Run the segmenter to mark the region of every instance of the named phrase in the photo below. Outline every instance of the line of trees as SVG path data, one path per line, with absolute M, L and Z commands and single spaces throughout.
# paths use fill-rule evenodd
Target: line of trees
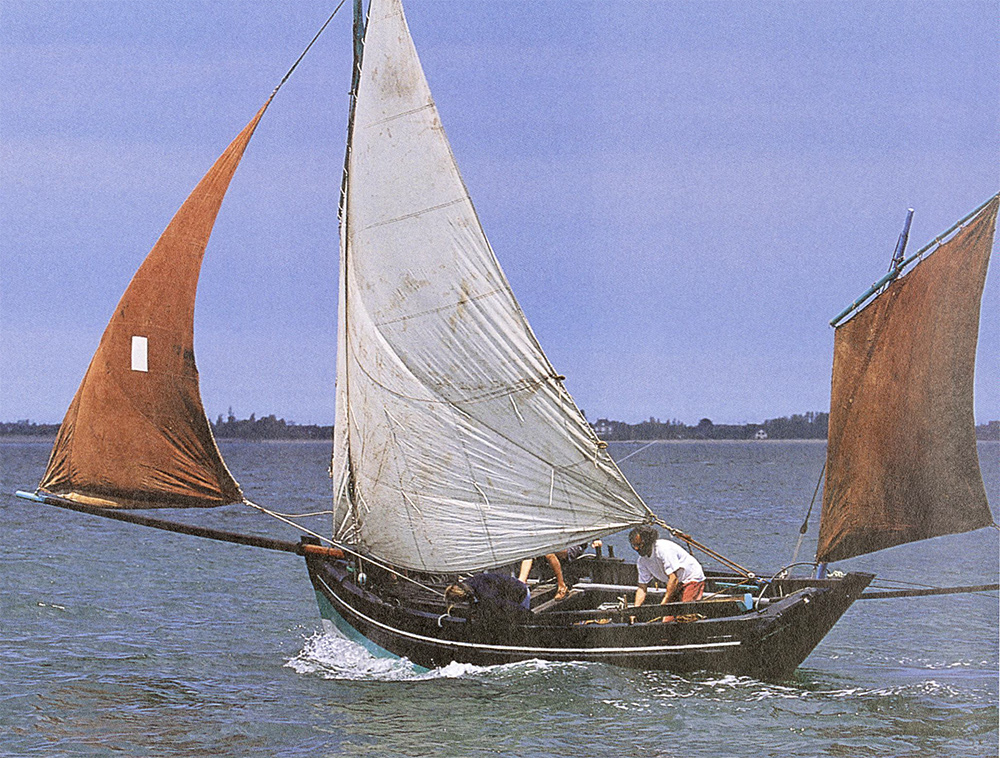
M 231 407 L 225 420 L 221 413 L 215 422 L 211 424 L 213 433 L 218 439 L 246 439 L 250 440 L 271 439 L 327 440 L 332 438 L 333 426 L 301 425 L 278 418 L 273 414 L 258 418 L 252 413 L 248 419 L 237 420 Z
M 608 441 L 644 440 L 745 440 L 758 438 L 775 439 L 827 439 L 829 413 L 821 412 L 808 412 L 804 414 L 766 420 L 762 423 L 737 425 L 715 424 L 705 417 L 692 427 L 677 420 L 663 421 L 654 418 L 635 424 L 601 418 L 592 425 L 601 438 Z M 976 426 L 976 439 L 983 441 L 1000 441 L 1000 421 L 995 420 Z
M 600 418 L 593 426 L 603 440 L 742 440 L 758 438 L 777 439 L 826 439 L 829 415 L 824 412 L 808 412 L 804 414 L 767 420 L 762 423 L 755 423 L 734 425 L 713 423 L 709 418 L 704 418 L 691 427 L 677 420 L 663 421 L 654 418 L 634 424 Z
M 823 412 L 809 412 L 805 414 L 766 420 L 760 424 L 727 425 L 714 423 L 705 417 L 692 427 L 677 420 L 663 421 L 654 418 L 635 424 L 605 419 L 598 420 L 593 426 L 602 439 L 610 441 L 633 440 L 743 440 L 765 436 L 769 439 L 825 439 L 827 435 L 828 414 Z M 231 408 L 226 419 L 221 414 L 211 424 L 214 435 L 220 439 L 265 440 L 270 439 L 331 440 L 333 426 L 302 425 L 270 415 L 258 418 L 252 413 L 248 419 L 236 419 Z M 29 420 L 20 420 L 15 422 L 0 422 L 0 436 L 55 437 L 60 424 L 38 424 Z M 1000 421 L 995 420 L 975 427 L 978 440 L 1000 441 Z
M 0 422 L 0 436 L 19 436 L 42 437 L 54 437 L 58 431 L 60 424 L 37 424 L 29 420 L 21 420 L 14 422 Z
M 984 424 L 977 425 L 976 429 L 977 439 L 981 440 L 1000 441 L 1000 420 L 995 420 Z

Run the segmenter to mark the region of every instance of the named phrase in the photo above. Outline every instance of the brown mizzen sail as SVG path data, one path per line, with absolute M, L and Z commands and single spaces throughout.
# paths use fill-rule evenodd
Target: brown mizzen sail
M 948 240 L 904 276 L 893 281 L 871 304 L 836 329 L 826 479 L 817 558 L 819 562 L 835 561 L 934 536 L 970 531 L 993 523 L 980 472 L 976 446 L 973 401 L 974 369 L 981 300 L 996 223 L 999 198 L 995 197 Z
M 116 507 L 214 506 L 243 501 L 242 491 L 223 462 L 202 404 L 193 349 L 193 321 L 196 290 L 204 252 L 226 190 L 258 123 L 269 104 L 270 98 L 219 158 L 182 205 L 133 278 L 116 309 L 61 426 L 39 489 L 83 502 Z

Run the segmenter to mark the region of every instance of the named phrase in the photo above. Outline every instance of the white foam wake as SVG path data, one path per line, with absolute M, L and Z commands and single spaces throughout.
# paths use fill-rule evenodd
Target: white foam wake
M 573 667 L 581 664 L 559 663 L 536 660 L 492 666 L 483 666 L 453 662 L 439 668 L 428 670 L 404 658 L 385 658 L 375 656 L 361 645 L 343 636 L 334 628 L 318 632 L 305 640 L 303 649 L 285 665 L 298 673 L 306 675 L 316 675 L 329 679 L 391 681 L 415 681 L 437 679 L 477 678 L 481 677 L 500 678 L 510 674 L 523 674 L 537 671 L 546 672 L 554 668 Z

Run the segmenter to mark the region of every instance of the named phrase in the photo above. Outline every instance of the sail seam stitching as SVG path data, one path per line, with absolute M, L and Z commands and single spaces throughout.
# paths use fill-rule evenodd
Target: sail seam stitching
M 415 318 L 440 312 L 454 308 L 462 304 L 486 298 L 495 295 L 504 293 L 504 290 L 496 288 L 490 291 L 471 296 L 466 296 L 463 300 L 426 310 L 406 315 L 393 319 L 375 322 L 376 326 L 386 326 L 406 321 Z
M 608 533 L 623 528 L 619 524 L 632 525 L 641 522 L 627 516 L 628 500 L 621 495 L 605 491 L 601 495 L 608 500 L 608 508 L 611 508 L 611 500 L 627 506 L 617 514 L 618 525 L 607 529 L 594 526 L 601 533 Z M 551 463 L 529 449 L 488 424 L 483 424 L 483 427 L 531 458 L 551 467 Z M 588 479 L 580 475 L 570 467 L 560 466 L 555 467 L 584 491 L 593 492 Z M 366 369 L 352 345 L 349 345 L 355 365 L 377 386 L 386 391 L 401 397 L 408 397 L 392 390 L 376 380 Z M 386 339 L 386 346 L 398 359 L 402 367 L 429 392 L 434 392 L 431 388 L 419 381 L 413 371 L 391 347 Z M 471 419 L 471 415 L 456 404 L 440 396 L 437 402 L 450 407 L 464 418 Z M 608 477 L 608 481 L 619 482 L 613 477 Z M 649 513 L 648 506 L 639 499 Z M 604 519 L 608 519 L 607 508 Z M 630 491 L 634 492 L 626 481 Z
M 422 518 L 423 514 L 420 509 L 411 498 L 408 489 L 404 486 L 403 475 L 410 476 L 408 460 L 401 447 L 396 432 L 397 427 L 401 426 L 386 407 L 384 411 L 391 440 L 393 457 L 396 461 L 399 493 L 405 505 L 403 509 L 413 536 L 412 543 L 416 552 L 417 558 L 421 564 L 425 563 L 420 545 L 417 539 L 417 530 L 414 525 L 413 511 Z
M 427 213 L 443 209 L 466 201 L 467 197 L 461 197 L 454 200 L 397 217 L 373 223 L 361 229 L 362 232 L 375 228 L 388 225 L 402 221 L 417 218 Z
M 484 392 L 477 395 L 471 395 L 462 401 L 469 405 L 501 398 L 536 389 L 545 385 L 551 377 L 543 377 L 538 379 L 525 378 L 514 384 L 508 385 L 500 389 Z M 405 394 L 388 386 L 381 382 L 367 370 L 360 360 L 355 360 L 356 365 L 372 383 L 396 397 L 419 403 L 438 405 L 445 405 L 457 407 L 457 403 L 447 398 L 438 396 L 433 398 L 419 397 Z M 427 387 L 426 383 L 420 382 L 421 386 Z
M 363 128 L 369 128 L 381 125 L 411 115 L 418 113 L 424 110 L 435 108 L 435 104 L 432 100 L 431 102 L 422 106 L 391 116 L 366 124 Z
M 410 397 L 394 391 L 380 382 L 368 372 L 360 360 L 358 355 L 354 353 L 355 364 L 375 385 L 392 394 L 416 401 L 435 402 L 450 407 L 465 418 L 472 418 L 470 414 L 452 401 L 439 397 L 436 401 Z M 487 429 L 525 454 L 550 466 L 550 462 L 543 459 L 539 455 L 487 424 L 481 424 Z M 573 469 L 581 462 L 577 462 L 564 466 L 552 466 L 557 470 L 565 474 L 585 490 L 591 490 L 585 477 L 577 475 Z M 412 376 L 416 379 L 409 367 L 400 359 L 402 364 Z M 624 501 L 623 497 L 619 495 L 614 498 L 619 501 Z M 641 523 L 637 521 L 627 521 L 628 524 Z M 421 386 L 431 389 L 426 385 L 420 382 Z

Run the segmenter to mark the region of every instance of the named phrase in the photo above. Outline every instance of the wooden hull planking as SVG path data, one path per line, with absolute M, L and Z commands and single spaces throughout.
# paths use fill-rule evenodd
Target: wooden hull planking
M 772 680 L 789 678 L 874 577 L 869 574 L 851 573 L 840 579 L 816 580 L 782 580 L 772 585 L 779 594 L 748 610 L 735 597 L 724 615 L 687 622 L 632 621 L 632 614 L 642 610 L 648 617 L 654 608 L 526 614 L 505 623 L 494 618 L 485 623 L 475 618 L 445 614 L 444 605 L 435 608 L 432 603 L 406 604 L 366 582 L 359 584 L 349 562 L 309 557 L 306 562 L 323 618 L 377 655 L 401 656 L 422 667 L 434 668 L 457 662 L 488 666 L 534 659 L 608 663 L 625 667 L 676 672 L 707 670 Z M 686 604 L 671 612 L 691 612 L 696 604 Z M 589 593 L 585 582 L 575 586 Z

